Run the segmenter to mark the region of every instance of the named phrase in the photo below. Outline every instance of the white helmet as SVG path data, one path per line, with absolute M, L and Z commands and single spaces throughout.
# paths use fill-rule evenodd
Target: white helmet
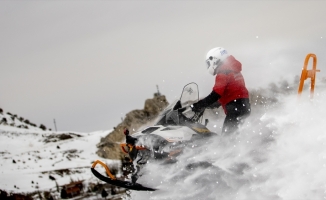
M 206 61 L 208 72 L 214 76 L 217 72 L 217 69 L 221 64 L 229 55 L 227 51 L 223 48 L 221 47 L 217 47 L 212 49 L 207 53 L 206 57 Z

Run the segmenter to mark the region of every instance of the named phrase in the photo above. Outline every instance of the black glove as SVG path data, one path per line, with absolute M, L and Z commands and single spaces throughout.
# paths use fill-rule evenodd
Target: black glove
M 221 96 L 215 92 L 213 90 L 208 96 L 201 100 L 196 103 L 195 103 L 190 106 L 192 110 L 192 111 L 196 113 L 201 111 L 203 109 L 209 106 L 218 100 Z
M 202 107 L 201 109 L 199 102 L 193 104 L 189 107 L 191 108 L 193 112 L 197 113 L 201 111 Z

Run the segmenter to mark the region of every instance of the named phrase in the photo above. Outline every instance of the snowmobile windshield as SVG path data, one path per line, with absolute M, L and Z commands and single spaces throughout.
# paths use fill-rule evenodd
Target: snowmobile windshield
M 179 117 L 177 109 L 181 108 L 188 107 L 199 100 L 199 92 L 198 87 L 196 83 L 190 83 L 184 86 L 179 100 L 176 100 L 170 104 L 164 110 L 159 116 L 157 120 L 156 125 L 174 124 L 177 125 L 179 124 Z
M 184 107 L 190 106 L 190 105 L 199 100 L 199 94 L 198 85 L 195 83 L 190 83 L 185 86 L 184 87 L 180 98 L 181 106 Z

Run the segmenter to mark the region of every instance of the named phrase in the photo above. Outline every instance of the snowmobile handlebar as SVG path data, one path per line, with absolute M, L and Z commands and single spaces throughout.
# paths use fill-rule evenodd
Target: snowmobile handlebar
M 182 113 L 182 112 L 186 111 L 187 108 L 190 108 L 186 106 L 187 107 L 179 108 L 178 111 Z
M 197 122 L 203 114 L 205 110 L 205 108 L 202 109 L 198 112 L 193 112 L 195 113 L 193 117 L 190 118 L 191 121 Z
M 191 107 L 189 106 L 185 106 L 185 107 L 178 109 L 178 111 L 179 113 L 188 112 L 190 111 L 194 113 L 194 115 L 188 119 L 194 122 L 197 122 L 199 119 L 203 114 L 205 110 L 205 108 L 200 109 L 198 112 L 196 112 L 192 111 Z

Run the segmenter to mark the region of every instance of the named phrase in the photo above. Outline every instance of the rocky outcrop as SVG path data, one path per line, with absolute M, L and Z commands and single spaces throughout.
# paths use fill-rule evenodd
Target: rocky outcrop
M 102 157 L 109 159 L 122 159 L 126 156 L 120 149 L 119 143 L 124 142 L 125 138 L 123 132 L 124 128 L 128 128 L 131 134 L 135 132 L 143 126 L 150 125 L 164 108 L 167 107 L 168 103 L 164 95 L 160 95 L 156 93 L 152 99 L 147 99 L 145 102 L 144 109 L 140 110 L 134 110 L 126 114 L 126 116 L 122 123 L 118 124 L 110 134 L 105 137 L 101 139 L 100 143 L 97 145 L 98 149 L 97 154 Z

